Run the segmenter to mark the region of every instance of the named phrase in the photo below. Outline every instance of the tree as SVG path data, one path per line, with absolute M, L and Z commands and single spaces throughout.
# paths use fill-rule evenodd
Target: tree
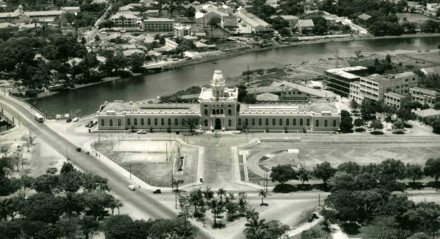
M 361 172 L 361 168 L 360 165 L 355 162 L 349 161 L 347 162 L 345 162 L 339 165 L 338 164 L 337 171 L 340 172 L 346 172 L 346 173 L 354 175 L 354 176 L 359 174 Z
M 393 159 L 388 159 L 384 161 L 382 161 L 379 165 L 379 169 L 381 173 L 382 174 L 389 175 L 394 179 L 404 179 L 406 175 L 406 170 L 405 165 L 402 161 Z
M 423 202 L 416 204 L 416 206 L 410 209 L 405 213 L 401 216 L 400 223 L 401 227 L 413 231 L 420 232 L 424 232 L 428 234 L 434 239 L 437 234 L 440 227 L 440 205 L 433 202 Z
M 280 184 L 284 184 L 288 181 L 295 179 L 298 179 L 298 176 L 294 169 L 293 169 L 291 165 L 285 164 L 287 165 L 278 165 L 272 168 L 271 170 L 270 177 L 272 182 L 278 181 Z
M 358 118 L 354 120 L 354 125 L 359 128 L 360 127 L 362 127 L 365 123 L 366 122 L 362 119 L 360 118 Z
M 327 184 L 327 180 L 333 176 L 336 172 L 336 169 L 332 168 L 329 162 L 324 162 L 320 164 L 318 164 L 316 165 L 313 172 L 315 177 L 322 179 L 324 184 Z
M 32 186 L 37 192 L 40 192 L 51 193 L 53 189 L 58 188 L 59 176 L 55 175 L 44 174 L 36 178 L 35 179 Z
M 383 125 L 380 120 L 373 120 L 370 126 L 371 127 L 374 129 L 375 132 L 377 129 L 383 129 Z
M 406 177 L 407 177 L 413 180 L 414 183 L 416 181 L 414 180 L 421 179 L 423 176 L 423 170 L 421 166 L 419 165 L 413 164 L 409 164 L 409 162 L 406 166 Z
M 81 229 L 86 239 L 89 239 L 90 232 L 91 233 L 95 231 L 99 228 L 99 222 L 93 219 L 95 218 L 88 216 L 84 216 L 80 219 L 79 224 Z
M 49 223 L 53 223 L 57 222 L 64 211 L 63 204 L 63 199 L 62 199 L 51 194 L 45 193 L 38 193 L 31 196 L 27 199 L 23 205 L 19 210 L 20 214 L 28 220 L 33 221 L 39 221 Z
M 309 181 L 309 172 L 303 168 L 300 168 L 298 172 L 298 176 L 301 181 L 301 182 L 303 185 L 305 181 Z
M 143 68 L 141 67 L 144 65 L 145 59 L 145 55 L 140 53 L 136 53 L 132 55 L 131 55 L 128 60 L 128 64 L 134 73 L 135 72 L 142 72 Z
M 218 226 L 217 219 L 218 217 L 219 219 L 220 214 L 224 212 L 224 205 L 216 199 L 212 199 L 208 204 L 208 205 L 210 208 L 213 215 L 214 223 L 214 227 L 217 226 Z
M 95 42 L 100 42 L 101 40 L 99 36 L 100 35 L 96 35 L 94 38 Z
M 341 117 L 340 128 L 342 132 L 351 132 L 351 131 L 353 127 L 353 120 L 351 116 L 350 117 L 350 113 L 344 110 L 342 110 L 341 113 Z
M 261 206 L 265 205 L 264 202 L 264 197 L 265 199 L 267 195 L 266 190 L 262 189 L 261 188 L 258 192 L 258 195 L 261 196 L 261 204 L 260 204 Z
M 402 121 L 398 120 L 394 122 L 393 127 L 395 129 L 399 131 L 403 130 L 404 128 L 404 123 Z
M 256 213 L 255 210 L 251 210 L 253 211 L 249 211 L 246 215 L 246 217 L 247 223 L 246 221 L 244 232 L 246 239 L 263 238 L 264 233 L 264 228 L 265 220 L 263 219 L 259 219 L 259 215 L 257 211 Z
M 146 235 L 142 235 L 141 232 L 137 226 L 133 221 L 128 215 L 114 215 L 105 220 L 103 227 L 103 230 L 106 238 L 111 239 L 116 239 L 127 238 L 127 239 L 144 238 L 145 236 Z
M 432 123 L 433 133 L 438 134 L 440 134 L 440 120 L 436 120 Z
M 213 38 L 213 28 L 217 26 L 219 23 L 220 25 L 221 20 L 220 17 L 214 16 L 210 18 L 208 24 L 210 26 L 211 34 L 211 38 Z
M 437 183 L 440 176 L 440 158 L 435 158 L 437 159 L 431 158 L 426 161 L 424 171 L 425 175 L 428 176 L 433 177 L 436 183 Z
M 226 194 L 226 191 L 222 188 L 220 188 L 217 193 L 217 194 L 220 198 L 220 203 L 223 203 L 223 198 Z

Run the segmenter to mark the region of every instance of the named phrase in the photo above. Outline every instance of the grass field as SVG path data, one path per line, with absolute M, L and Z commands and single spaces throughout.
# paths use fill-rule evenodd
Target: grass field
M 94 143 L 93 147 L 98 151 L 105 155 L 112 160 L 149 184 L 155 186 L 170 186 L 173 169 L 173 161 L 174 163 L 174 178 L 177 180 L 182 179 L 185 183 L 192 183 L 196 181 L 196 175 L 198 155 L 198 148 L 180 144 L 175 141 L 126 141 L 106 140 Z M 177 154 L 177 144 L 180 148 L 180 155 L 184 157 L 184 161 L 183 172 L 177 172 L 178 163 L 175 159 Z

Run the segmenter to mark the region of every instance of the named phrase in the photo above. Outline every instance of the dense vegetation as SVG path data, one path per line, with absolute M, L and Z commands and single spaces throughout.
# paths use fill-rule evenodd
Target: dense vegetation
M 144 221 L 140 220 L 134 221 L 126 215 L 114 215 L 122 205 L 121 201 L 112 196 L 106 179 L 89 173 L 83 173 L 77 170 L 69 163 L 65 163 L 58 175 L 55 168 L 49 168 L 48 173 L 35 178 L 24 176 L 15 179 L 11 176 L 19 167 L 16 159 L 9 157 L 1 157 L 0 162 L 0 182 L 1 196 L 9 195 L 0 199 L 0 238 L 10 239 L 17 238 L 36 238 L 40 239 L 71 238 L 79 235 L 88 238 L 93 232 L 100 231 L 104 232 L 107 238 L 191 238 L 195 236 L 196 230 L 189 222 L 183 219 L 153 220 Z

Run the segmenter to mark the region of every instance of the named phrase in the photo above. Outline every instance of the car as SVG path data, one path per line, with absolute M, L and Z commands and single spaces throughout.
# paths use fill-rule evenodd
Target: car
M 68 123 L 69 123 L 73 120 L 71 118 L 67 118 L 66 121 Z
M 132 184 L 128 186 L 129 189 L 133 191 L 137 190 L 136 189 L 136 186 Z
M 144 130 L 138 130 L 137 133 L 140 134 L 145 134 L 148 133 Z
M 78 122 L 79 120 L 79 119 L 75 117 L 73 120 L 73 122 Z
M 76 150 L 77 152 L 81 152 L 81 148 L 79 147 L 77 147 Z
M 153 191 L 153 194 L 161 194 L 161 190 L 159 189 L 155 189 L 157 190 Z

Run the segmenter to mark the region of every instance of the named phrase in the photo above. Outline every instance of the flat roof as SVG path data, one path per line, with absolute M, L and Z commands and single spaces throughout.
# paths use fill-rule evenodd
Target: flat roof
M 163 115 L 199 115 L 200 111 L 199 104 L 158 104 L 143 102 L 125 102 L 116 100 L 112 102 L 107 102 L 99 114 L 101 115 L 114 114 L 140 114 Z
M 156 21 L 167 22 L 174 22 L 174 19 L 164 18 L 157 18 L 149 17 L 149 18 L 142 20 L 145 22 L 154 21 L 158 22 Z
M 240 109 L 240 115 L 309 115 L 315 113 L 322 114 L 320 113 L 335 114 L 339 113 L 334 103 L 328 103 L 324 103 L 298 104 L 257 104 L 251 105 L 241 104 Z
M 402 99 L 407 97 L 406 95 L 398 94 L 400 93 L 391 92 L 387 92 L 383 95 L 388 96 L 393 98 L 397 98 Z
M 428 88 L 416 87 L 411 87 L 410 90 L 411 92 L 411 90 L 423 93 L 423 94 L 432 95 L 439 95 L 440 93 L 434 90 L 426 89 Z

